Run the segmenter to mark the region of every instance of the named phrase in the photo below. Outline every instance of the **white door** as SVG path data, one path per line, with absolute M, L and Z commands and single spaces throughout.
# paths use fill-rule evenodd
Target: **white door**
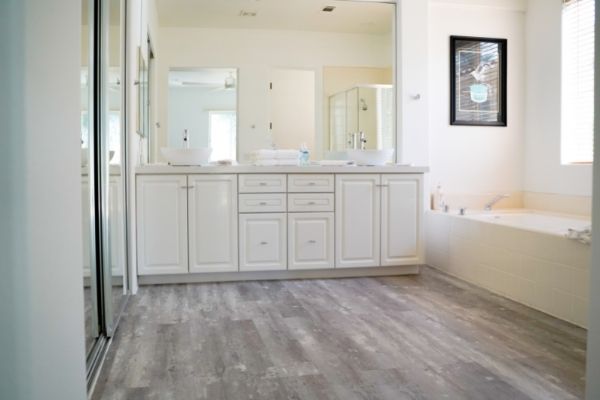
M 381 226 L 382 230 L 381 237 L 381 265 L 386 266 L 414 264 L 419 264 L 419 227 L 421 178 L 417 175 L 408 175 L 384 174 L 382 178 L 382 199 Z
M 240 271 L 252 271 L 285 270 L 287 265 L 287 241 L 286 237 L 287 230 L 286 217 L 286 213 L 239 214 L 240 238 Z
M 284 149 L 297 149 L 305 142 L 310 152 L 314 154 L 315 146 L 316 123 L 315 116 L 316 107 L 315 100 L 315 71 L 309 70 L 287 69 L 272 69 L 270 77 L 269 104 L 269 118 L 273 145 L 277 148 Z
M 365 267 L 380 266 L 380 175 L 374 174 L 344 174 L 336 176 L 336 268 Z
M 188 272 L 187 232 L 187 179 L 185 175 L 157 175 L 153 176 L 143 175 L 137 177 L 137 229 L 138 251 L 138 271 L 139 275 L 164 274 L 179 274 Z
M 189 175 L 188 180 L 189 254 L 189 272 L 215 272 L 238 271 L 237 232 L 237 175 L 205 175 Z
M 289 237 L 288 248 L 289 253 L 288 264 L 289 269 L 323 269 L 334 268 L 334 213 L 290 213 L 288 216 L 288 233 Z

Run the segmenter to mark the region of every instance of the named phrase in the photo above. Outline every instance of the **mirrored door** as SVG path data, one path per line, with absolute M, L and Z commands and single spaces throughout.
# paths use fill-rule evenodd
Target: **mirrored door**
M 94 69 L 93 58 L 94 38 L 94 1 L 82 0 L 82 37 L 80 82 L 81 104 L 80 114 L 81 120 L 81 188 L 82 210 L 83 257 L 82 261 L 83 271 L 85 338 L 86 355 L 90 360 L 100 334 L 100 318 L 98 298 L 98 287 L 96 253 L 95 195 L 94 178 L 95 173 L 94 164 L 94 83 Z
M 81 174 L 83 237 L 83 256 L 82 260 L 85 322 L 85 338 L 88 372 L 88 385 L 91 381 L 106 349 L 107 340 L 114 334 L 128 295 L 126 228 L 126 198 L 127 156 L 125 134 L 124 81 L 124 51 L 125 35 L 124 0 L 82 0 L 82 35 L 81 100 Z
M 127 280 L 126 213 L 126 150 L 124 101 L 125 97 L 124 86 L 124 45 L 125 41 L 124 0 L 102 0 L 102 11 L 103 42 L 102 50 L 101 99 L 102 103 L 101 118 L 101 184 L 103 216 L 102 227 L 103 249 L 103 274 L 105 302 L 104 306 L 107 322 L 107 334 L 112 336 L 127 297 Z

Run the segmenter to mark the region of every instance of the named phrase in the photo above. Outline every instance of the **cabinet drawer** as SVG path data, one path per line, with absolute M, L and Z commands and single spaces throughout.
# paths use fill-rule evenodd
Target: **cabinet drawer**
M 333 193 L 297 193 L 293 194 L 288 194 L 288 204 L 289 212 L 330 212 L 334 211 L 334 197 Z
M 287 269 L 287 238 L 286 213 L 274 213 L 272 214 L 241 214 L 239 217 L 240 237 L 239 241 L 240 245 L 240 271 L 254 271 L 283 270 Z
M 294 174 L 288 176 L 288 192 L 334 192 L 334 176 L 331 174 Z
M 240 194 L 239 199 L 239 213 L 281 212 L 286 212 L 286 195 L 282 193 L 278 193 L 276 194 Z
M 239 174 L 239 193 L 269 193 L 286 192 L 286 175 L 282 174 Z
M 334 213 L 297 213 L 288 215 L 288 233 L 289 237 L 288 248 L 289 253 L 288 266 L 289 269 L 328 269 L 334 267 Z

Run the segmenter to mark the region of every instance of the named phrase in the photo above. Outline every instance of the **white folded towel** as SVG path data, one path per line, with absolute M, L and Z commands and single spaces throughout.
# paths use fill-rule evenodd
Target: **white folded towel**
M 593 227 L 589 226 L 585 228 L 580 230 L 568 229 L 568 231 L 565 235 L 567 238 L 578 241 L 584 244 L 591 244 L 592 240 L 592 228 Z
M 283 149 L 281 150 L 276 150 L 275 158 L 278 159 L 297 159 L 299 155 L 299 151 L 298 150 L 290 149 Z
M 281 159 L 290 160 L 292 159 L 297 160 L 299 154 L 299 150 L 289 149 L 275 150 L 265 149 L 261 149 L 250 153 L 250 160 L 266 160 Z
M 318 164 L 322 166 L 346 166 L 355 165 L 354 161 L 350 160 L 320 160 L 322 161 L 318 161 Z
M 294 166 L 298 165 L 298 163 L 297 159 L 263 159 L 259 160 L 256 160 L 252 163 L 257 166 Z

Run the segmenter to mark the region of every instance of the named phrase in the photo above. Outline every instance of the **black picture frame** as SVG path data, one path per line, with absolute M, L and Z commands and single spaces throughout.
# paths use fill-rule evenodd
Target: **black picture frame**
M 464 36 L 450 36 L 450 125 L 507 127 L 507 39 Z M 468 85 L 469 91 L 462 89 Z

